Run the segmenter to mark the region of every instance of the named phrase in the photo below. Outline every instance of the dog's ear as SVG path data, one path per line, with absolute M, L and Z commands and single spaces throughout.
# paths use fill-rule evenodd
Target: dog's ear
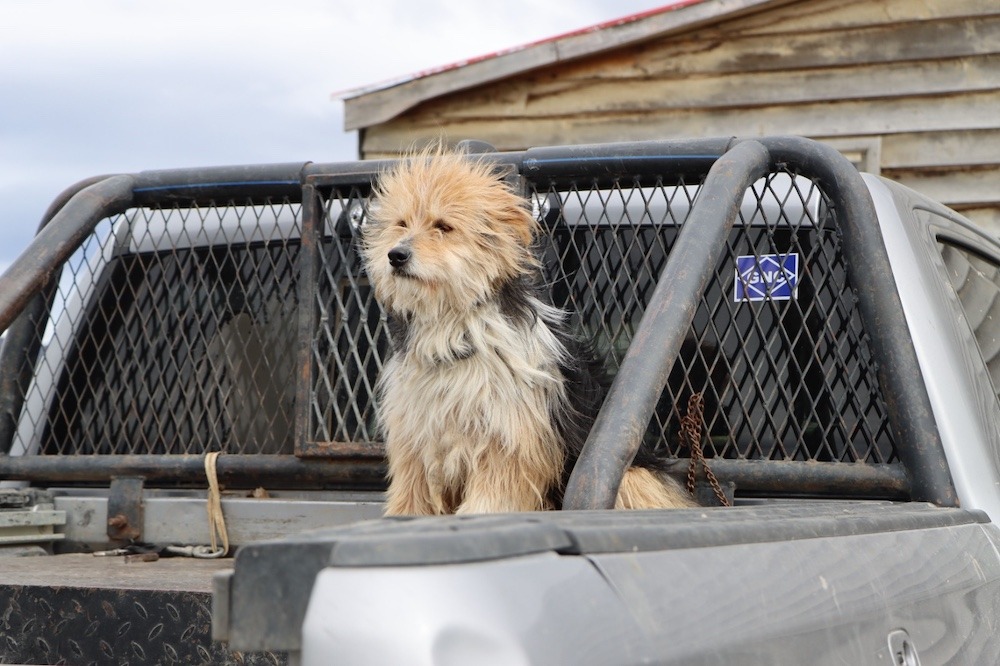
M 526 202 L 517 184 L 519 180 L 513 167 L 509 165 L 493 165 L 493 171 L 501 187 L 495 211 L 496 220 L 501 223 L 520 245 L 527 247 L 531 246 L 538 231 L 538 223 L 532 215 Z
M 536 221 L 523 204 L 518 200 L 513 200 L 511 204 L 504 212 L 502 218 L 503 223 L 508 226 L 513 233 L 520 244 L 526 247 L 530 247 L 534 241 L 537 231 L 538 225 Z

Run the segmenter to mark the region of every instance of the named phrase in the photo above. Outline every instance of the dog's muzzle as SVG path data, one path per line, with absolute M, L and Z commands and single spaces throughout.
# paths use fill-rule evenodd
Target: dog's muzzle
M 394 268 L 403 268 L 409 261 L 412 255 L 411 250 L 403 245 L 399 245 L 388 251 L 388 257 L 390 265 Z

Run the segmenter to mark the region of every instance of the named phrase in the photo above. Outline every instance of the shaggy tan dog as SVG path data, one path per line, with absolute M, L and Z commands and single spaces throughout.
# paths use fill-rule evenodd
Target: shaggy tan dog
M 381 425 L 386 438 L 390 477 L 386 513 L 390 515 L 508 512 L 560 508 L 563 488 L 603 398 L 600 362 L 564 330 L 565 313 L 541 301 L 532 285 L 540 267 L 530 249 L 538 228 L 524 201 L 498 174 L 494 164 L 465 155 L 432 149 L 403 160 L 379 179 L 364 234 L 363 258 L 377 298 L 387 314 L 393 352 L 379 380 Z M 695 506 L 687 492 L 643 455 L 624 477 L 616 504 L 620 508 Z

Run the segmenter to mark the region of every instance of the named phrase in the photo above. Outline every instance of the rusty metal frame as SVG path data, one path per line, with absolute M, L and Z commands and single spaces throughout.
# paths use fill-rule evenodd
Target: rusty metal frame
M 316 321 L 315 302 L 317 291 L 319 256 L 323 222 L 322 209 L 315 186 L 312 182 L 306 182 L 303 187 L 299 293 L 299 340 L 298 369 L 296 394 L 295 439 L 296 453 L 301 456 L 316 455 L 309 443 L 309 425 L 311 418 L 313 365 L 312 360 L 312 344 Z
M 707 177 L 688 222 L 683 227 L 633 344 L 567 489 L 566 508 L 604 508 L 611 505 L 623 470 L 630 462 L 664 384 L 708 276 L 684 270 L 684 257 L 695 251 L 709 257 L 735 219 L 735 208 L 747 185 L 773 168 L 787 168 L 817 181 L 831 202 L 834 219 L 842 235 L 852 283 L 857 289 L 862 318 L 879 362 L 878 375 L 887 399 L 890 423 L 902 464 L 882 465 L 719 460 L 713 462 L 717 475 L 743 489 L 765 493 L 795 488 L 804 493 L 905 497 L 954 506 L 957 502 L 870 198 L 855 169 L 833 149 L 799 138 L 773 138 L 754 141 L 719 139 L 548 148 L 488 156 L 513 167 L 528 181 L 572 182 L 578 179 L 604 182 L 654 170 Z M 0 331 L 12 326 L 0 359 L 0 478 L 35 481 L 106 483 L 116 476 L 143 476 L 148 483 L 204 480 L 201 456 L 132 455 L 114 456 L 6 456 L 23 399 L 25 376 L 38 349 L 27 348 L 19 339 L 47 309 L 46 285 L 59 266 L 101 219 L 132 206 L 159 204 L 197 205 L 235 198 L 255 200 L 279 195 L 303 204 L 304 226 L 317 230 L 323 215 L 316 188 L 346 184 L 358 186 L 371 181 L 390 161 L 288 164 L 152 172 L 97 178 L 70 190 L 56 202 L 36 240 L 0 280 Z M 385 475 L 380 448 L 349 445 L 312 446 L 306 441 L 308 406 L 298 405 L 296 416 L 296 449 L 310 458 L 282 455 L 222 456 L 217 465 L 222 482 L 250 486 L 265 481 L 321 486 L 379 488 Z M 299 352 L 298 402 L 308 391 L 309 349 Z M 315 265 L 306 260 L 302 269 L 306 284 L 302 304 L 315 295 Z M 300 332 L 314 324 L 310 306 L 300 313 Z
M 119 543 L 128 543 L 143 541 L 144 510 L 143 497 L 144 479 L 140 476 L 116 476 L 111 479 L 107 507 L 107 535 L 112 542 Z

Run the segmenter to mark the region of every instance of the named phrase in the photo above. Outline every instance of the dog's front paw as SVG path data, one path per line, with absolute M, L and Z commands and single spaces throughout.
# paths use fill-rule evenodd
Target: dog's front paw
M 420 516 L 439 515 L 445 512 L 440 506 L 440 502 L 436 503 L 426 492 L 399 492 L 398 488 L 390 487 L 386 500 L 384 516 Z
M 443 512 L 437 511 L 429 503 L 416 501 L 411 498 L 404 498 L 397 501 L 387 501 L 384 511 L 384 516 L 423 516 L 436 515 Z

